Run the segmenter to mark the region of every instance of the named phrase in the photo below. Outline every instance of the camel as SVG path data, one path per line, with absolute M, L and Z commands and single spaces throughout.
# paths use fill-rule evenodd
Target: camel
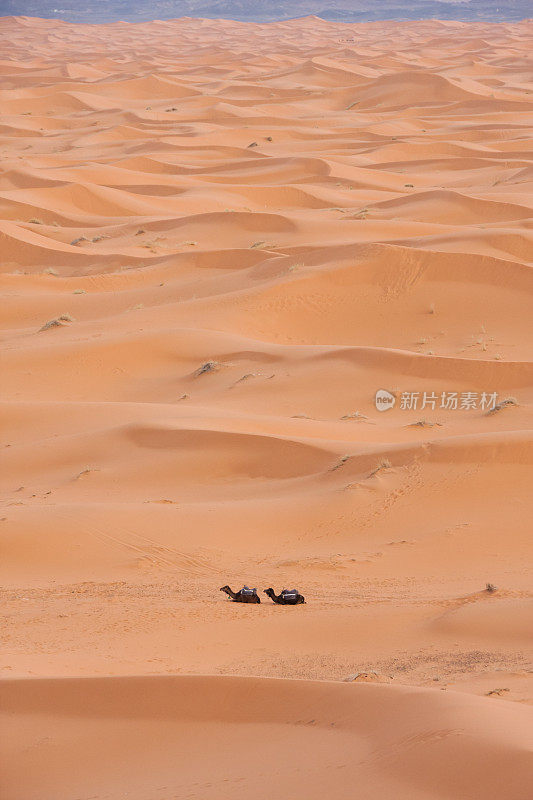
M 278 597 L 272 588 L 269 588 L 263 591 L 272 599 L 274 603 L 284 605 L 296 605 L 305 603 L 305 598 L 296 590 L 289 590 L 283 589 L 280 595 Z
M 234 592 L 227 584 L 219 590 L 226 593 L 232 601 L 244 603 L 254 603 L 256 604 L 261 602 L 256 589 L 251 589 L 245 585 L 239 592 Z

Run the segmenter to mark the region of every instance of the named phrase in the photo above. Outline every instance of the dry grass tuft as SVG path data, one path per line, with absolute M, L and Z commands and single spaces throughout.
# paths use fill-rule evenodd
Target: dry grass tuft
M 86 475 L 92 472 L 99 471 L 101 471 L 97 468 L 93 468 L 87 467 L 75 476 L 74 480 L 77 480 Z
M 234 385 L 236 385 L 249 379 L 255 377 L 260 377 L 262 373 L 258 373 L 257 372 L 253 373 L 249 373 L 243 374 L 240 378 L 235 381 Z
M 510 406 L 518 406 L 519 404 L 516 398 L 512 397 L 509 397 L 502 400 L 498 403 L 491 409 L 486 412 L 486 415 L 491 415 L 500 411 L 504 408 Z
M 382 675 L 375 670 L 370 669 L 368 670 L 360 671 L 352 674 L 343 679 L 345 683 L 346 682 L 388 682 L 390 679 L 390 677 Z
M 368 477 L 371 477 L 383 470 L 392 468 L 392 464 L 390 460 L 383 458 L 378 464 L 374 470 L 370 473 Z
M 351 457 L 350 455 L 343 455 L 339 460 L 331 469 L 331 471 L 334 471 L 338 469 L 344 465 Z
M 214 360 L 206 362 L 200 367 L 195 371 L 194 376 L 197 377 L 210 372 L 218 370 L 221 366 L 220 363 Z
M 73 322 L 74 318 L 67 314 L 63 314 L 47 322 L 40 328 L 38 332 L 44 331 L 54 327 L 63 327 L 66 323 Z

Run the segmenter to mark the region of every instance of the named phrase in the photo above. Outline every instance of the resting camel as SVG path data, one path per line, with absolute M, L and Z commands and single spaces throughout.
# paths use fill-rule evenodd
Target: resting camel
M 249 603 L 254 603 L 256 604 L 261 602 L 256 589 L 251 589 L 245 585 L 239 592 L 234 592 L 227 584 L 219 590 L 226 593 L 234 602 Z
M 282 590 L 281 594 L 277 596 L 272 588 L 269 588 L 263 591 L 272 599 L 274 603 L 284 605 L 296 605 L 305 603 L 305 599 L 303 595 L 299 594 L 297 590 Z

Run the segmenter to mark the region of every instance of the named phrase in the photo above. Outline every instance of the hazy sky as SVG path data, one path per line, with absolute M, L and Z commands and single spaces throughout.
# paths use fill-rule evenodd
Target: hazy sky
M 168 19 L 184 16 L 240 19 L 259 22 L 285 19 L 314 14 L 330 20 L 349 22 L 362 22 L 383 19 L 413 19 L 432 18 L 496 22 L 501 21 L 517 21 L 531 15 L 531 0 L 268 0 L 158 0 L 90 0 L 0 0 L 0 16 L 14 15 L 35 16 L 81 22 L 105 22 L 121 20 L 133 22 L 154 19 Z

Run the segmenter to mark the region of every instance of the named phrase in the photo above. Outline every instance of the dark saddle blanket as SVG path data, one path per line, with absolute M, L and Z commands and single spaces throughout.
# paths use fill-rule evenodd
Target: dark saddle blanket
M 294 599 L 296 598 L 298 594 L 298 590 L 289 590 L 283 589 L 281 593 L 282 596 L 287 599 Z
M 241 594 L 244 595 L 248 596 L 257 595 L 257 589 L 255 588 L 252 589 L 247 586 L 244 586 L 241 590 Z

